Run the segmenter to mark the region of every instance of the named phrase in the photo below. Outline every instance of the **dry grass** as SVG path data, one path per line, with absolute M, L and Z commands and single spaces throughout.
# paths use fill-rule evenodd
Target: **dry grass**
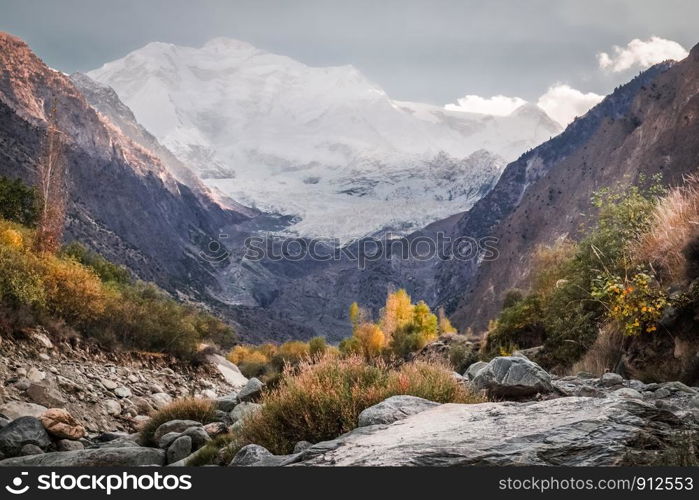
M 605 324 L 601 328 L 595 341 L 579 362 L 572 366 L 572 373 L 577 373 L 583 371 L 599 376 L 608 371 L 613 371 L 621 357 L 622 351 L 622 346 L 624 335 L 621 329 L 611 324 Z
M 213 421 L 215 417 L 215 406 L 213 401 L 207 399 L 193 398 L 185 398 L 176 400 L 152 414 L 151 418 L 141 431 L 141 444 L 153 446 L 158 444 L 154 440 L 154 434 L 158 427 L 164 423 L 173 420 L 192 420 L 205 424 Z
M 687 263 L 684 251 L 690 243 L 699 236 L 699 176 L 692 175 L 687 178 L 684 186 L 672 189 L 657 205 L 652 215 L 651 222 L 651 230 L 642 236 L 632 248 L 632 253 L 638 262 L 651 264 L 655 270 L 672 283 L 682 282 L 686 272 Z
M 345 358 L 327 357 L 315 363 L 304 362 L 295 369 L 288 369 L 279 386 L 265 395 L 263 399 L 263 409 L 245 421 L 238 437 L 238 445 L 253 443 L 261 445 L 276 454 L 290 453 L 298 441 L 305 440 L 313 443 L 334 438 L 356 427 L 358 416 L 361 411 L 394 395 L 407 394 L 442 403 L 472 403 L 484 401 L 481 397 L 470 393 L 463 385 L 454 379 L 451 370 L 439 365 L 417 362 L 406 364 L 394 371 L 380 362 L 371 364 L 358 357 Z

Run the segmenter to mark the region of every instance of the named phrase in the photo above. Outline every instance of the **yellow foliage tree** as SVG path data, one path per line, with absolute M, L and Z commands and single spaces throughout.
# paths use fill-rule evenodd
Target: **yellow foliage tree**
M 368 359 L 374 358 L 381 354 L 386 345 L 386 337 L 384 333 L 379 327 L 378 325 L 371 323 L 361 323 L 355 330 L 354 335 L 359 341 L 361 348 L 362 354 Z
M 381 330 L 390 338 L 396 331 L 405 327 L 413 320 L 413 311 L 414 307 L 411 301 L 410 295 L 404 289 L 400 289 L 388 294 L 385 307 L 381 310 L 381 317 L 379 325 Z
M 439 334 L 447 335 L 456 334 L 457 332 L 456 328 L 452 325 L 450 321 L 446 315 L 443 308 L 440 308 L 438 312 L 438 326 Z
M 6 229 L 0 233 L 0 241 L 3 245 L 11 247 L 15 249 L 20 249 L 23 245 L 23 239 L 22 235 L 19 231 L 12 229 Z

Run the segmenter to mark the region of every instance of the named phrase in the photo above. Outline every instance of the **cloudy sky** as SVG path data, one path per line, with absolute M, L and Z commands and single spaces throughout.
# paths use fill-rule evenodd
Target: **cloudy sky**
M 699 39 L 696 22 L 699 17 L 699 2 L 692 0 L 529 0 L 525 1 L 485 0 L 292 0 L 0 0 L 0 29 L 23 37 L 50 66 L 68 72 L 92 69 L 155 40 L 198 47 L 213 37 L 224 36 L 244 40 L 264 49 L 289 56 L 311 65 L 354 65 L 396 99 L 427 102 L 464 110 L 506 113 L 524 101 L 537 102 L 562 123 L 647 66 L 667 57 L 682 57 Z

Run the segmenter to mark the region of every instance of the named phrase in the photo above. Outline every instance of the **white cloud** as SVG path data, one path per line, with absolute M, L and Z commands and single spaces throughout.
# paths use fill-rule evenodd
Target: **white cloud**
M 635 39 L 629 42 L 626 47 L 614 46 L 612 55 L 606 52 L 602 52 L 597 55 L 599 67 L 603 69 L 615 72 L 619 72 L 627 70 L 635 66 L 642 68 L 646 68 L 660 62 L 670 59 L 679 60 L 684 58 L 688 55 L 688 51 L 681 45 L 674 41 L 654 36 L 647 41 L 643 41 L 639 39 Z
M 498 95 L 487 98 L 475 95 L 467 95 L 458 99 L 456 104 L 449 104 L 445 105 L 445 109 L 452 111 L 467 112 L 501 116 L 506 116 L 519 107 L 527 102 L 519 97 L 510 97 L 502 95 Z
M 538 100 L 537 105 L 541 108 L 552 118 L 564 126 L 568 125 L 576 116 L 581 116 L 605 97 L 591 92 L 584 93 L 565 84 L 556 84 L 548 89 Z

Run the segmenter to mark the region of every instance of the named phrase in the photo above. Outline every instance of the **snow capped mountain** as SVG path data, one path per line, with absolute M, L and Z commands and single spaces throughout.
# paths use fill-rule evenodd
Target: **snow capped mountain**
M 88 74 L 94 79 L 112 87 L 140 122 L 211 187 L 216 187 L 235 200 L 265 210 L 298 216 L 288 231 L 307 236 L 335 237 L 345 240 L 384 228 L 406 231 L 470 207 L 496 180 L 505 162 L 559 133 L 561 127 L 536 106 L 526 105 L 507 116 L 499 117 L 449 111 L 433 105 L 394 101 L 352 66 L 310 67 L 284 56 L 268 53 L 244 42 L 217 37 L 198 49 L 154 42 Z

